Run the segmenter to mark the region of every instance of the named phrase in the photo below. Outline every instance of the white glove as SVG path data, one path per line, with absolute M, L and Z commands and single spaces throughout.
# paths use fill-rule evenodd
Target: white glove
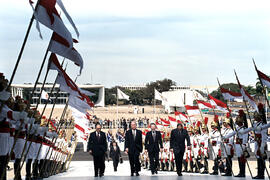
M 4 90 L 0 92 L 0 100 L 5 101 L 6 101 L 11 97 L 11 93 L 7 91 Z

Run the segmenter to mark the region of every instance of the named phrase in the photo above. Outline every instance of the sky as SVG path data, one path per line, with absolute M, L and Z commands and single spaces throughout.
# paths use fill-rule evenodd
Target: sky
M 189 0 L 132 0 L 62 0 L 67 10 L 73 19 L 80 33 L 79 39 L 62 13 L 62 18 L 72 34 L 80 42 L 74 46 L 84 59 L 84 68 L 82 74 L 77 80 L 77 84 L 91 83 L 104 85 L 108 87 L 119 85 L 140 85 L 152 81 L 168 78 L 174 80 L 179 85 L 186 85 L 217 86 L 217 76 L 222 83 L 236 82 L 234 74 L 235 69 L 242 84 L 249 85 L 254 85 L 257 77 L 252 62 L 252 57 L 256 61 L 258 68 L 266 74 L 270 74 L 270 2 L 266 0 L 257 1 L 243 0 L 205 0 L 201 1 Z M 0 0 L 0 70 L 9 79 L 11 75 L 31 17 L 33 12 L 27 0 Z M 39 38 L 38 33 L 33 23 L 19 67 L 14 79 L 14 83 L 34 83 L 52 32 L 41 24 L 43 40 Z M 67 73 L 74 79 L 79 72 L 79 68 L 67 60 Z M 53 82 L 56 76 L 55 72 L 49 72 L 48 82 Z M 44 76 L 43 71 L 40 82 Z

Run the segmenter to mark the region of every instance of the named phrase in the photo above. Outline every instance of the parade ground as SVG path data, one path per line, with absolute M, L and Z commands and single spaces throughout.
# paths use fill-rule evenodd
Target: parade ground
M 135 176 L 131 177 L 130 174 L 129 162 L 124 160 L 123 164 L 120 164 L 117 172 L 113 172 L 113 166 L 112 162 L 107 162 L 107 160 L 105 164 L 106 166 L 104 177 L 100 178 L 95 178 L 93 175 L 93 169 L 94 169 L 92 161 L 72 161 L 70 168 L 67 172 L 57 175 L 48 178 L 48 180 L 63 179 L 77 179 L 81 180 L 92 179 L 104 179 L 113 180 L 136 179 L 141 179 L 146 180 L 150 179 L 161 180 L 168 180 L 168 178 L 172 180 L 177 179 L 182 179 L 186 180 L 193 179 L 209 180 L 220 179 L 220 180 L 233 179 L 233 177 L 213 176 L 209 175 L 205 175 L 190 173 L 183 173 L 183 177 L 178 177 L 176 173 L 176 172 L 159 171 L 157 175 L 152 176 L 151 171 L 144 169 L 140 172 L 140 176 L 138 177 Z M 256 168 L 255 161 L 251 163 L 255 165 L 251 166 Z M 248 174 L 246 178 L 247 179 L 251 179 L 250 175 Z M 236 168 L 237 166 L 235 166 L 235 173 L 237 172 Z M 255 168 L 253 168 L 254 172 L 255 174 Z M 244 178 L 239 178 L 242 179 Z M 236 161 L 235 164 L 236 165 Z

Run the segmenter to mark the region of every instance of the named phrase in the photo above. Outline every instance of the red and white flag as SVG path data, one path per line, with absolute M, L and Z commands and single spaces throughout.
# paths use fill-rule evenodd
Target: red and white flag
M 51 53 L 51 55 L 49 59 L 49 66 L 48 68 L 52 70 L 56 70 L 58 71 L 58 75 L 56 81 L 60 86 L 60 90 L 66 92 L 70 94 L 70 96 L 69 105 L 79 110 L 84 112 L 94 106 L 94 105 L 88 96 L 81 92 L 80 88 L 76 85 L 76 84 L 66 73 L 62 68 L 55 54 L 53 53 Z
M 210 103 L 204 102 L 206 101 L 197 100 L 197 103 L 200 109 L 213 109 L 213 107 Z
M 262 82 L 262 84 L 269 88 L 270 88 L 270 78 L 265 74 L 258 70 L 257 71 L 258 75 Z
M 49 48 L 49 52 L 50 51 L 68 59 L 72 61 L 78 66 L 80 67 L 80 74 L 83 68 L 83 64 L 84 66 L 83 60 L 81 56 L 78 52 L 72 45 L 73 44 L 69 44 L 68 40 L 67 40 L 55 32 L 54 32 L 52 36 Z M 77 42 L 76 40 L 75 42 Z
M 178 120 L 174 118 L 169 116 L 169 118 L 170 124 L 172 128 L 176 128 L 178 123 L 181 123 L 180 120 Z
M 177 120 L 180 120 L 184 122 L 188 120 L 188 116 L 180 112 L 177 112 L 176 110 L 175 115 Z
M 251 106 L 258 112 L 258 108 L 256 103 L 252 96 L 244 89 L 240 82 L 236 73 L 235 71 L 236 78 L 237 80 L 237 82 L 239 86 L 240 91 L 245 101 L 248 101 Z
M 155 122 L 157 123 L 155 123 L 157 127 L 157 129 L 161 130 L 162 129 L 164 128 L 163 124 L 162 124 L 157 121 Z
M 168 125 L 169 126 L 170 125 L 170 121 L 166 120 L 167 119 L 160 118 L 160 119 L 164 126 Z M 170 117 L 169 116 L 169 118 L 170 118 Z
M 87 134 L 89 131 L 88 121 L 85 117 L 84 115 L 86 114 L 82 113 L 75 109 L 72 109 L 72 115 L 74 119 L 74 129 L 77 133 L 78 137 L 79 137 L 83 140 L 87 140 L 86 138 Z
M 200 113 L 199 107 L 197 106 L 195 106 L 185 105 L 186 110 L 188 115 L 190 116 L 199 115 Z
M 34 12 L 34 16 L 36 20 L 44 25 L 64 38 L 68 41 L 72 48 L 73 43 L 72 42 L 72 38 L 71 34 L 64 24 L 55 6 L 56 4 L 56 0 L 40 0 L 36 11 Z M 32 1 L 29 1 L 32 8 L 34 10 L 32 3 Z M 37 25 L 39 33 L 41 34 L 40 32 L 39 25 Z
M 233 92 L 224 88 L 220 88 L 222 94 L 224 99 L 226 100 L 239 99 L 243 99 L 243 97 L 241 93 Z
M 214 109 L 220 110 L 221 111 L 227 111 L 227 105 L 223 102 L 215 98 L 210 95 L 208 95 L 208 96 L 210 100 L 211 105 L 215 108 Z

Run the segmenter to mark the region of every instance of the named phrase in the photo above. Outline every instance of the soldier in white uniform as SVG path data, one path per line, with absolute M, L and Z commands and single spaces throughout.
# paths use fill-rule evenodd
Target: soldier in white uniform
M 27 134 L 29 138 L 28 137 L 27 143 L 26 150 L 25 152 L 27 153 L 26 158 L 26 180 L 31 180 L 32 176 L 31 171 L 32 161 L 35 157 L 37 149 L 36 148 L 36 138 L 35 133 L 37 129 L 40 126 L 37 124 L 33 124 L 35 120 L 34 118 L 30 118 L 29 125 L 28 123 L 27 130 Z M 30 130 L 31 124 L 32 122 L 32 127 Z
M 194 164 L 195 169 L 195 173 L 199 173 L 202 166 L 201 162 L 200 164 L 201 157 L 200 146 L 199 147 L 200 132 L 199 127 L 195 127 L 194 130 L 193 143 L 193 147 L 192 151 L 193 150 L 195 165 Z
M 248 134 L 244 132 L 247 129 L 248 125 L 246 117 L 246 115 L 243 110 L 239 110 L 239 114 L 236 119 L 235 122 L 236 126 L 235 128 L 236 130 L 229 134 L 223 137 L 225 138 L 229 138 L 233 136 L 235 136 L 236 137 L 234 142 L 235 152 L 236 155 L 238 159 L 239 170 L 240 170 L 238 175 L 234 176 L 237 177 L 245 177 L 245 170 L 247 159 L 246 159 L 249 155 L 247 151 L 248 141 Z
M 187 128 L 187 129 L 190 139 L 190 146 L 191 147 L 187 148 L 187 155 L 188 163 L 187 167 L 188 165 L 188 171 L 186 172 L 190 173 L 193 173 L 194 164 L 193 160 L 194 156 L 193 149 L 191 149 L 195 146 L 193 146 L 194 142 L 194 134 L 192 128 L 193 127 L 191 127 Z
M 218 123 L 214 121 L 212 121 L 211 124 L 212 131 L 210 132 L 209 137 L 212 148 L 211 150 L 212 152 L 212 156 L 214 161 L 213 172 L 209 174 L 211 175 L 218 175 L 218 172 L 219 162 L 221 158 L 221 148 L 220 150 L 221 139 L 220 134 L 218 130 Z
M 225 174 L 222 176 L 232 176 L 232 160 L 234 153 L 234 136 L 229 137 L 225 137 L 228 135 L 234 132 L 231 126 L 231 124 L 230 119 L 226 118 L 223 122 L 223 126 L 224 126 L 221 133 L 222 133 L 223 143 L 224 146 L 222 146 L 223 153 L 224 158 L 226 158 L 226 167 Z
M 3 176 L 3 179 L 6 179 L 6 171 L 8 155 L 10 150 L 10 122 L 16 122 L 14 119 L 17 114 L 17 121 L 19 118 L 19 112 L 15 112 L 10 110 L 6 105 L 4 105 L 0 114 L 0 155 L 0 176 Z M 12 116 L 13 114 L 13 118 Z
M 267 132 L 267 130 L 270 125 L 268 124 L 266 124 L 266 120 L 264 108 L 262 104 L 260 104 L 258 105 L 259 113 L 255 112 L 254 114 L 254 118 L 255 122 L 253 122 L 253 128 L 249 128 L 244 132 L 247 133 L 251 131 L 254 131 L 255 135 L 255 155 L 257 159 L 257 176 L 253 177 L 253 179 L 264 179 L 264 172 L 266 167 L 265 166 L 265 161 L 267 157 L 265 150 L 266 150 Z
M 175 167 L 174 160 L 175 156 L 174 158 L 174 153 L 170 151 L 169 158 L 170 156 L 170 171 L 174 171 Z M 184 158 L 183 157 L 183 159 L 184 159 Z
M 207 131 L 207 127 L 204 123 L 201 127 L 202 131 L 202 133 L 199 139 L 199 140 L 201 155 L 203 159 L 203 168 L 204 168 L 203 172 L 200 173 L 204 174 L 208 174 L 209 173 L 208 170 L 208 140 L 209 136 Z

